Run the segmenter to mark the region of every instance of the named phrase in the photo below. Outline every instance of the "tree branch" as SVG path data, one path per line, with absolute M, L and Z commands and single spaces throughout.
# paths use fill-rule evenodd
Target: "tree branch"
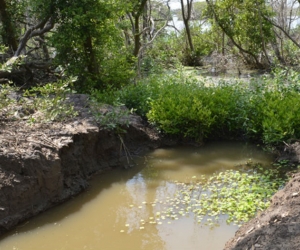
M 276 23 L 274 21 L 263 15 L 262 16 L 263 18 L 268 21 L 274 26 L 281 30 L 285 35 L 287 37 L 299 48 L 300 48 L 300 44 L 299 43 L 298 44 L 296 40 L 292 38 L 285 29 Z
M 210 8 L 216 21 L 216 22 L 221 29 L 229 38 L 234 45 L 242 52 L 251 56 L 254 60 L 257 66 L 261 68 L 262 66 L 262 65 L 258 60 L 256 56 L 250 51 L 245 49 L 240 45 L 236 42 L 232 35 L 230 35 L 226 29 L 221 23 L 217 14 L 215 10 L 214 11 L 213 3 L 212 3 L 208 0 L 206 0 L 207 4 Z
M 26 31 L 24 35 L 20 41 L 18 48 L 15 53 L 14 56 L 17 57 L 19 56 L 25 47 L 29 39 L 36 36 L 40 36 L 49 31 L 54 27 L 54 18 L 52 17 L 48 17 L 46 18 L 36 25 L 30 28 Z

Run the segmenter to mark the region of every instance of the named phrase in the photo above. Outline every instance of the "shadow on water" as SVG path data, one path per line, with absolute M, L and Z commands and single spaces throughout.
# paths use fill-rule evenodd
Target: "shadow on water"
M 95 199 L 99 194 L 105 190 L 109 189 L 114 183 L 125 183 L 127 180 L 132 178 L 140 172 L 143 167 L 142 165 L 138 165 L 132 168 L 117 168 L 94 177 L 90 182 L 89 188 L 79 195 L 72 198 L 64 203 L 52 208 L 33 218 L 29 219 L 22 223 L 13 230 L 7 233 L 0 237 L 0 241 L 14 234 L 22 233 L 42 227 L 48 224 L 58 223 L 69 216 L 78 212 L 82 209 L 83 205 Z M 123 165 L 126 165 L 125 161 Z M 113 174 L 110 172 L 113 171 Z
M 245 162 L 250 158 L 257 162 L 267 163 L 272 161 L 272 156 L 263 152 L 256 146 L 235 142 L 211 142 L 202 147 L 190 147 L 161 148 L 133 160 L 138 164 L 134 167 L 127 169 L 118 168 L 93 178 L 90 188 L 77 197 L 42 214 L 28 221 L 0 239 L 0 249 L 44 250 L 65 249 L 117 249 L 170 250 L 192 249 L 208 249 L 213 250 L 221 248 L 229 238 L 233 236 L 238 227 L 231 225 L 223 224 L 218 228 L 212 230 L 204 225 L 197 224 L 193 214 L 178 220 L 165 221 L 161 224 L 149 224 L 149 220 L 161 212 L 160 207 L 176 190 L 175 180 L 186 180 L 195 175 L 209 175 L 223 169 L 228 169 Z M 153 206 L 153 201 L 158 204 Z

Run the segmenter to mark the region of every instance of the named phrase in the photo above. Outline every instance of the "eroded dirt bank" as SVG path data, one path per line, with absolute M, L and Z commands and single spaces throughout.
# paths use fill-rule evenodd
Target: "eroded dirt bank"
M 89 178 L 98 173 L 116 167 L 124 167 L 124 163 L 120 163 L 128 153 L 134 155 L 161 145 L 161 140 L 157 133 L 146 125 L 140 117 L 133 115 L 127 116 L 128 121 L 122 126 L 126 133 L 117 133 L 104 129 L 96 123 L 89 111 L 87 97 L 83 95 L 74 95 L 71 100 L 79 112 L 79 117 L 69 122 L 63 123 L 37 124 L 30 125 L 27 121 L 20 120 L 0 123 L 0 235 L 23 221 L 79 193 L 87 187 Z M 107 112 L 108 107 L 104 108 L 100 112 Z
M 245 224 L 237 231 L 234 238 L 228 241 L 224 249 L 227 250 L 292 250 L 300 249 L 300 173 L 296 173 L 291 176 L 290 181 L 286 184 L 284 188 L 277 192 L 272 198 L 271 205 L 267 210 L 260 213 L 256 217 Z M 300 143 L 297 142 L 291 145 L 286 148 L 284 158 L 288 159 L 295 164 L 299 164 L 300 160 Z
M 0 116 L 0 235 L 14 227 L 25 220 L 70 198 L 88 187 L 89 179 L 96 174 L 117 167 L 126 167 L 126 154 L 137 155 L 151 149 L 168 144 L 176 144 L 176 141 L 166 141 L 156 131 L 152 129 L 138 116 L 130 115 L 122 127 L 127 133 L 117 133 L 105 129 L 97 124 L 90 112 L 87 96 L 81 95 L 75 95 L 70 98 L 79 114 L 77 118 L 65 123 L 31 124 L 24 120 L 8 121 L 2 121 Z M 262 249 L 266 250 L 287 249 L 300 249 L 300 174 L 296 173 L 284 188 L 274 195 L 271 206 L 266 210 L 240 228 L 233 239 L 226 244 L 225 249 Z M 300 160 L 300 144 L 296 143 L 287 148 L 285 157 L 298 164 Z M 104 107 L 98 112 L 107 113 L 111 107 Z

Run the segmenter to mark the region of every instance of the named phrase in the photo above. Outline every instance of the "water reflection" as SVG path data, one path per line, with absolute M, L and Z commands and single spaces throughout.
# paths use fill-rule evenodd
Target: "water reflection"
M 118 169 L 92 180 L 92 186 L 89 190 L 78 197 L 39 216 L 2 238 L 0 242 L 0 249 L 8 250 L 13 249 L 31 250 L 80 249 L 111 249 L 116 250 L 120 249 L 166 250 L 199 249 L 222 249 L 226 241 L 233 236 L 238 227 L 225 224 L 226 217 L 220 219 L 221 223 L 219 227 L 212 229 L 202 224 L 198 224 L 192 213 L 182 218 L 171 220 L 167 218 L 157 217 L 163 207 L 166 200 L 171 199 L 177 189 L 173 181 L 184 181 L 195 175 L 209 175 L 215 172 L 232 168 L 236 165 L 244 163 L 250 158 L 254 161 L 267 164 L 272 158 L 254 146 L 238 143 L 212 143 L 202 148 L 188 147 L 180 147 L 173 149 L 159 149 L 138 160 L 138 166 L 128 170 Z

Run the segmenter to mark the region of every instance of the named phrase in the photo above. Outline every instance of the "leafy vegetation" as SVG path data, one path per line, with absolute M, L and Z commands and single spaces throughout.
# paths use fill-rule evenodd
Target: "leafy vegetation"
M 271 147 L 300 138 L 299 69 L 299 26 L 295 19 L 299 14 L 299 4 L 295 1 L 274 0 L 266 1 L 207 0 L 203 2 L 181 1 L 182 11 L 171 11 L 169 1 L 130 0 L 86 0 L 82 1 L 40 0 L 0 0 L 0 119 L 24 119 L 30 122 L 42 122 L 63 121 L 75 117 L 77 113 L 68 101 L 68 95 L 75 91 L 91 94 L 93 101 L 91 107 L 96 120 L 107 129 L 121 130 L 121 126 L 128 123 L 128 115 L 132 110 L 146 119 L 163 133 L 190 138 L 201 141 L 212 138 L 247 139 L 261 142 Z M 200 77 L 192 77 L 184 73 L 181 67 L 186 65 L 199 66 L 203 65 L 213 73 L 224 72 L 231 66 L 241 74 L 241 69 L 250 68 L 263 69 L 272 74 L 246 81 L 238 80 L 216 80 Z M 239 183 L 245 179 L 249 181 L 247 188 L 254 188 L 266 198 L 273 191 L 268 176 L 250 173 L 226 172 L 223 176 L 215 175 L 212 180 L 231 178 L 232 183 Z M 217 190 L 218 195 L 231 202 L 210 180 L 206 180 L 206 190 Z M 178 15 L 184 27 L 179 29 L 173 25 L 175 17 L 171 13 Z M 98 112 L 104 103 L 116 106 L 105 113 Z M 264 193 L 255 183 L 259 181 L 268 192 Z M 213 201 L 206 200 L 212 210 L 216 210 Z M 247 200 L 238 207 L 248 209 Z M 231 212 L 220 206 L 220 213 Z M 232 214 L 232 219 L 241 218 L 239 214 Z M 201 209 L 205 209 L 206 204 L 201 204 Z M 244 189 L 251 194 L 253 190 Z M 231 196 L 238 195 L 232 191 Z M 253 204 L 258 207 L 264 204 Z
M 192 217 L 199 224 L 203 223 L 210 226 L 217 226 L 225 217 L 228 224 L 232 224 L 240 225 L 252 218 L 258 213 L 264 210 L 268 207 L 271 196 L 280 188 L 284 185 L 286 178 L 282 173 L 285 164 L 278 164 L 270 169 L 263 166 L 250 160 L 246 163 L 238 166 L 234 169 L 218 172 L 208 176 L 204 175 L 187 178 L 184 182 L 172 181 L 171 186 L 175 193 L 170 193 L 168 197 L 161 200 L 157 199 L 151 202 L 152 206 L 156 206 L 156 212 L 155 216 L 148 219 L 150 224 L 172 223 L 170 221 L 183 219 L 186 217 Z
M 110 106 L 106 104 L 99 104 L 99 103 L 95 101 L 91 101 L 91 111 L 94 116 L 96 121 L 105 129 L 109 130 L 113 130 L 118 133 L 123 133 L 125 132 L 123 128 L 121 127 L 126 126 L 128 127 L 129 123 L 129 116 L 132 112 L 122 105 L 116 106 Z
M 230 59 L 234 57 L 234 67 L 244 66 L 269 69 L 275 65 L 294 66 L 299 63 L 299 30 L 295 19 L 298 15 L 299 7 L 294 0 L 286 3 L 282 0 L 261 1 L 209 0 L 203 2 L 181 1 L 181 10 L 172 10 L 170 2 L 144 0 L 140 1 L 109 1 L 97 0 L 73 1 L 67 4 L 63 1 L 27 0 L 16 1 L 10 0 L 0 0 L 0 48 L 6 48 L 1 52 L 0 63 L 4 64 L 12 58 L 21 56 L 25 58 L 23 65 L 10 71 L 1 68 L 0 79 L 12 80 L 19 85 L 28 84 L 34 76 L 42 77 L 36 69 L 49 73 L 54 72 L 69 76 L 78 76 L 75 86 L 80 92 L 91 93 L 92 89 L 120 88 L 152 73 L 162 69 L 175 68 L 180 64 L 198 66 L 203 63 L 215 67 L 224 67 L 232 63 Z M 176 24 L 175 17 L 184 24 L 181 28 Z M 25 72 L 27 76 L 22 78 L 14 76 Z
M 216 84 L 209 79 L 197 79 L 186 75 L 180 72 L 160 77 L 155 76 L 137 84 L 128 86 L 120 90 L 105 92 L 94 91 L 94 95 L 98 101 L 111 104 L 120 103 L 135 111 L 140 115 L 149 119 L 149 121 L 166 133 L 190 137 L 199 140 L 211 138 L 246 138 L 272 145 L 278 145 L 283 141 L 288 141 L 299 137 L 299 120 L 296 114 L 300 112 L 299 99 L 299 89 L 298 74 L 290 70 L 276 70 L 272 76 L 267 76 L 252 79 L 248 82 L 237 80 L 233 82 L 221 80 Z
M 51 83 L 22 92 L 18 88 L 8 85 L 2 85 L 0 92 L 0 100 L 1 116 L 5 119 L 24 119 L 31 123 L 38 122 L 42 122 L 64 121 L 77 116 L 77 112 L 74 110 L 74 106 L 68 102 L 68 94 L 74 93 L 70 86 L 74 80 L 71 78 L 64 81 L 60 81 L 56 83 Z

